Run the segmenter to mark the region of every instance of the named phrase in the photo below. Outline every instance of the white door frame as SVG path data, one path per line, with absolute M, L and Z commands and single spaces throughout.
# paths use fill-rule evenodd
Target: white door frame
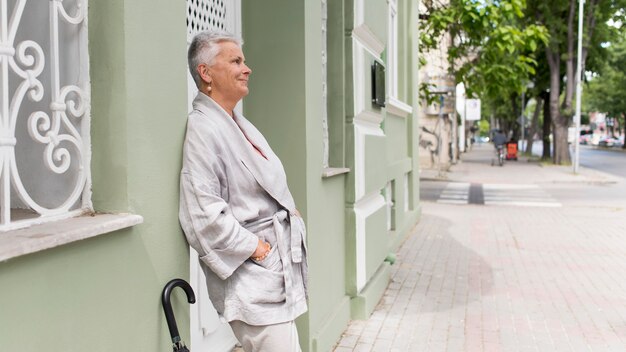
M 190 306 L 190 350 L 224 352 L 230 352 L 237 342 L 228 324 L 222 319 L 218 315 L 209 299 L 204 272 L 200 266 L 197 252 L 190 246 L 190 284 L 196 295 L 196 304 Z M 225 16 L 224 20 L 225 30 L 241 37 L 241 0 L 187 0 L 187 6 L 195 6 L 200 3 L 208 3 L 212 6 L 219 2 L 225 6 Z M 189 71 L 188 74 L 188 111 L 192 111 L 192 103 L 198 91 Z M 188 25 L 187 38 L 187 48 L 198 30 L 193 30 Z M 199 27 L 203 30 L 220 28 L 209 22 L 205 22 Z M 235 109 L 241 114 L 242 105 L 241 101 Z

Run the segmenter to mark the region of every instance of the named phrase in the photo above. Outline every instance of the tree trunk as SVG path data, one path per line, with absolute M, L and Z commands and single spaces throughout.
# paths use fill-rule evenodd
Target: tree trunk
M 536 98 L 536 105 L 528 133 L 526 147 L 526 153 L 532 155 L 532 151 L 534 139 L 534 135 L 535 135 L 538 129 L 538 119 L 541 109 L 543 100 Z
M 575 61 L 576 57 L 575 52 L 576 34 L 575 36 L 574 22 L 578 0 L 570 0 L 570 4 L 567 25 L 567 51 L 565 57 L 566 72 L 565 89 L 564 99 L 562 103 L 562 111 L 567 115 L 571 115 L 573 97 L 575 89 L 576 81 L 575 67 L 576 67 Z M 553 115 L 553 120 L 556 120 Z
M 550 96 L 547 92 L 543 92 L 541 96 L 543 101 L 543 120 L 542 137 L 543 145 L 542 160 L 547 160 L 551 159 L 551 150 L 550 135 L 551 129 L 550 106 Z
M 571 164 L 571 160 L 568 146 L 567 135 L 567 129 L 569 124 L 570 116 L 562 115 L 559 104 L 561 76 L 560 73 L 560 57 L 558 49 L 553 49 L 547 46 L 546 51 L 547 59 L 550 70 L 550 90 L 549 94 L 550 106 L 550 114 L 554 129 L 553 132 L 554 149 L 553 160 L 555 164 Z
M 622 114 L 622 119 L 623 117 L 624 124 L 621 125 L 625 127 L 623 128 L 622 129 L 624 138 L 624 142 L 621 148 L 626 150 L 626 114 Z
M 511 137 L 513 140 L 518 141 L 520 137 L 520 131 L 519 116 L 515 117 L 510 123 L 509 128 L 512 132 Z M 512 109 L 515 115 L 518 110 L 519 110 L 517 106 L 518 105 L 520 96 L 516 95 L 517 94 L 512 94 L 510 97 Z
M 568 140 L 568 125 L 560 123 L 554 123 L 554 164 L 559 165 L 566 165 L 571 164 L 570 154 Z

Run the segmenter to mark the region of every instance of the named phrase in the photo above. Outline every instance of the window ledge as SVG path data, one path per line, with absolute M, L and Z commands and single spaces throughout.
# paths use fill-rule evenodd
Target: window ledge
M 387 112 L 388 112 L 401 117 L 406 117 L 412 113 L 413 109 L 411 106 L 389 95 L 385 109 L 386 108 Z
M 0 233 L 0 262 L 28 254 L 37 252 L 115 231 L 136 225 L 143 222 L 143 217 L 133 214 L 92 214 L 36 225 L 27 228 Z
M 322 173 L 322 177 L 324 178 L 328 178 L 334 176 L 343 174 L 351 172 L 349 168 L 334 168 L 330 167 L 332 168 L 324 168 Z

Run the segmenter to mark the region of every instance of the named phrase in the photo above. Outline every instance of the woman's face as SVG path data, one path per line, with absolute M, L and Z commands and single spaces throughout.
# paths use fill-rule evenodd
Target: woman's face
M 248 81 L 251 70 L 245 63 L 245 58 L 241 49 L 237 44 L 230 42 L 223 42 L 218 44 L 220 47 L 220 51 L 215 60 L 214 64 L 208 68 L 211 79 L 211 89 L 210 94 L 213 98 L 237 102 L 248 94 Z

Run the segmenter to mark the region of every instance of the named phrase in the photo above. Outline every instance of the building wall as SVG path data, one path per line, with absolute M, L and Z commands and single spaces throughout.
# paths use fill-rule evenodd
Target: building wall
M 187 246 L 178 224 L 178 178 L 186 117 L 185 3 L 165 0 L 89 0 L 90 59 L 92 83 L 93 203 L 97 210 L 107 212 L 131 212 L 144 216 L 143 225 L 0 263 L 2 314 L 0 321 L 0 340 L 8 350 L 39 351 L 112 351 L 120 348 L 136 351 L 168 351 L 171 347 L 159 299 L 164 284 L 173 277 L 188 279 L 189 263 Z M 244 52 L 252 71 L 249 96 L 244 100 L 244 114 L 261 130 L 283 162 L 296 203 L 307 223 L 310 275 L 309 312 L 297 321 L 304 351 L 329 351 L 351 319 L 370 315 L 388 282 L 389 263 L 384 260 L 396 249 L 419 217 L 419 186 L 416 89 L 417 1 L 399 0 L 399 98 L 414 111 L 404 117 L 370 105 L 371 65 L 375 60 L 385 63 L 384 49 L 378 57 L 352 43 L 356 1 L 365 6 L 363 16 L 366 27 L 384 46 L 387 33 L 387 0 L 347 0 L 329 2 L 329 47 L 329 115 L 331 167 L 347 167 L 351 171 L 324 178 L 323 162 L 321 53 L 321 3 L 307 0 L 242 1 Z M 177 290 L 173 302 L 182 339 L 189 341 L 189 310 L 183 294 Z M 380 118 L 374 134 L 356 131 L 360 112 L 354 108 L 360 100 L 368 115 Z M 358 52 L 364 63 L 356 72 L 354 54 Z M 384 200 L 390 190 L 394 206 L 388 208 Z M 358 272 L 364 273 L 361 283 L 357 283 Z
M 323 177 L 322 79 L 321 1 L 285 1 L 272 0 L 261 2 L 242 2 L 244 52 L 253 72 L 250 81 L 250 95 L 244 99 L 244 114 L 261 130 L 283 162 L 292 192 L 308 226 L 308 239 L 310 278 L 309 312 L 297 321 L 303 347 L 307 351 L 328 351 L 341 335 L 350 318 L 361 318 L 371 313 L 388 282 L 388 264 L 383 261 L 399 244 L 417 220 L 419 213 L 417 142 L 415 135 L 416 121 L 413 113 L 406 117 L 393 115 L 371 105 L 371 64 L 376 60 L 384 63 L 384 52 L 378 58 L 362 47 L 355 49 L 352 42 L 355 2 L 349 0 L 328 2 L 328 111 L 330 167 L 347 167 L 351 171 L 330 177 Z M 418 73 L 410 68 L 415 67 L 417 2 L 403 0 L 399 2 L 401 43 L 399 98 L 412 106 L 417 100 L 414 96 Z M 363 17 L 371 33 L 384 45 L 387 37 L 387 0 L 365 1 Z M 394 230 L 387 230 L 388 214 L 384 204 L 367 215 L 359 214 L 355 206 L 364 196 L 382 194 L 389 182 L 394 182 Z M 363 102 L 368 114 L 380 117 L 379 134 L 355 135 L 355 98 Z M 363 58 L 363 64 L 354 72 L 354 57 L 356 49 Z M 357 287 L 357 269 L 365 273 L 364 287 Z M 357 263 L 357 244 L 361 246 L 366 260 Z M 364 238 L 366 243 L 357 243 L 357 230 Z M 358 156 L 364 157 L 356 171 Z M 355 80 L 363 83 L 355 89 Z M 357 147 L 356 138 L 364 138 Z M 409 204 L 409 210 L 405 212 L 404 203 Z
M 13 259 L 0 264 L 0 316 L 0 338 L 2 350 L 39 351 L 112 351 L 123 349 L 148 352 L 172 350 L 169 335 L 160 304 L 160 296 L 164 283 L 175 277 L 187 278 L 189 265 L 187 246 L 178 224 L 178 177 L 181 160 L 180 148 L 183 138 L 186 114 L 185 3 L 165 0 L 89 0 L 89 43 L 92 89 L 92 147 L 93 201 L 95 210 L 109 212 L 131 212 L 144 216 L 144 223 L 136 227 Z M 188 307 L 183 294 L 176 293 L 173 300 L 180 332 L 188 331 Z
M 450 156 L 450 144 L 452 140 L 452 128 L 455 109 L 454 98 L 456 82 L 449 74 L 450 65 L 447 59 L 447 55 L 451 40 L 449 34 L 445 33 L 439 39 L 437 48 L 424 53 L 426 64 L 420 68 L 419 73 L 421 82 L 428 82 L 431 86 L 431 90 L 444 96 L 444 106 L 440 115 L 440 95 L 434 95 L 435 102 L 429 105 L 423 100 L 419 118 L 420 142 L 420 167 L 425 168 L 446 170 L 450 167 L 452 160 Z M 425 6 L 420 6 L 421 13 L 427 13 Z M 447 89 L 451 95 L 446 94 Z
M 244 52 L 253 72 L 249 83 L 250 93 L 244 101 L 244 113 L 264 134 L 284 164 L 288 177 L 289 185 L 297 204 L 307 223 L 310 277 L 309 288 L 309 312 L 297 321 L 304 350 L 326 351 L 337 339 L 347 324 L 349 317 L 349 307 L 343 284 L 345 280 L 344 271 L 344 174 L 326 179 L 322 177 L 322 130 L 321 109 L 322 104 L 321 59 L 321 7 L 318 1 L 275 1 L 244 2 L 242 11 L 243 21 Z

